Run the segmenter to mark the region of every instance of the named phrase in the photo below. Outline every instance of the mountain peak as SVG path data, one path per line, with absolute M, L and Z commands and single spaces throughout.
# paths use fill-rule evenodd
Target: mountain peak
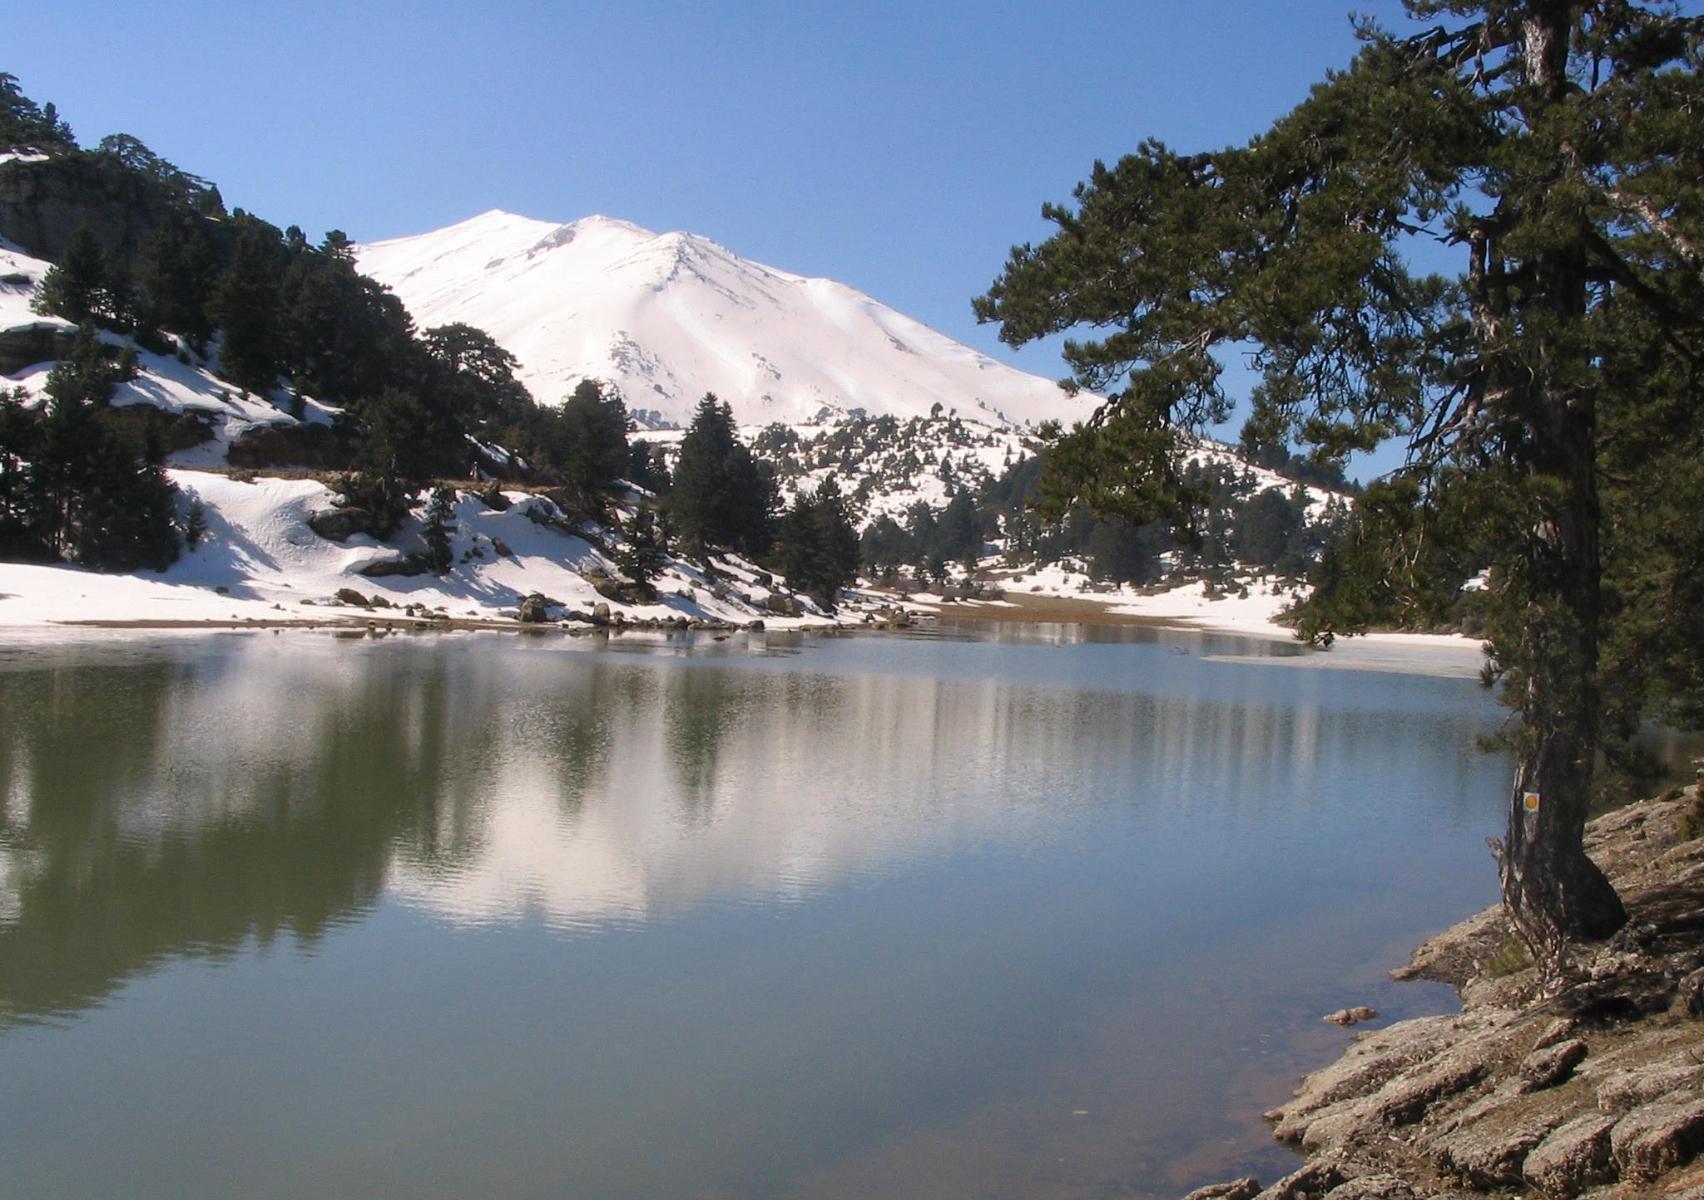
M 861 413 L 925 416 L 936 406 L 995 426 L 1083 418 L 1095 398 L 1067 396 L 1055 383 L 999 364 L 843 284 L 801 277 L 745 259 L 710 239 L 680 230 L 660 234 L 600 213 L 558 225 L 494 209 L 435 232 L 357 247 L 361 269 L 396 291 L 422 328 L 459 321 L 485 329 L 520 361 L 520 379 L 541 402 L 557 402 L 583 377 L 614 382 L 633 410 L 649 410 L 666 422 L 685 423 L 705 391 L 727 399 L 743 424 L 802 423 Z

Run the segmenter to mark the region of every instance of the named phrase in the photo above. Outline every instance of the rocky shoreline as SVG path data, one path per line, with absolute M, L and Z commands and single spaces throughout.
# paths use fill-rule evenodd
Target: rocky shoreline
M 1696 786 L 1610 812 L 1588 826 L 1587 849 L 1618 886 L 1632 919 L 1612 941 L 1580 950 L 1565 984 L 1547 993 L 1496 906 L 1430 939 L 1394 977 L 1435 979 L 1455 986 L 1464 1004 L 1460 1013 L 1405 1021 L 1362 1034 L 1337 1062 L 1306 1078 L 1291 1100 L 1265 1115 L 1278 1139 L 1305 1152 L 1305 1166 L 1266 1187 L 1250 1177 L 1196 1190 L 1186 1200 L 1417 1200 L 1493 1195 L 1616 1200 L 1704 1200 L 1704 835 L 1704 801 Z

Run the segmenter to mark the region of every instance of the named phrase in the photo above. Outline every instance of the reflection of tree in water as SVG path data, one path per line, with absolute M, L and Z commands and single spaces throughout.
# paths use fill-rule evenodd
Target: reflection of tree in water
M 0 903 L 0 1023 L 83 1008 L 130 975 L 175 954 L 220 956 L 253 938 L 266 945 L 285 932 L 306 946 L 368 908 L 384 886 L 393 845 L 399 838 L 437 836 L 448 789 L 465 790 L 471 781 L 448 764 L 478 759 L 488 721 L 453 730 L 446 668 L 423 658 L 402 670 L 365 670 L 343 688 L 288 696 L 290 716 L 311 726 L 310 753 L 253 768 L 222 762 L 219 753 L 173 754 L 173 740 L 222 737 L 228 727 L 167 717 L 218 669 L 203 661 L 0 673 L 0 708 L 9 714 L 0 738 L 0 794 L 10 798 L 0 844 L 7 895 Z M 232 724 L 255 716 L 232 712 Z M 281 690 L 302 681 L 278 679 Z
M 575 673 L 571 691 L 558 689 L 553 696 L 554 703 L 544 710 L 545 722 L 531 741 L 554 767 L 564 816 L 576 816 L 586 797 L 607 774 L 614 729 L 619 724 L 636 720 L 638 714 L 655 704 L 657 684 L 650 672 L 599 662 Z
M 694 669 L 671 671 L 664 682 L 663 713 L 664 739 L 679 780 L 678 800 L 683 817 L 693 824 L 707 822 L 714 805 L 719 760 L 724 741 L 741 719 L 750 699 L 751 679 L 730 679 L 726 672 Z

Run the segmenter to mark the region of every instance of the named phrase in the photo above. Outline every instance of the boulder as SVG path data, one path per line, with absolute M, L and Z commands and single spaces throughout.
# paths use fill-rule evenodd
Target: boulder
M 502 557 L 514 557 L 513 552 L 501 538 L 492 537 L 492 542 L 493 548 L 495 553 Z
M 624 591 L 629 585 L 617 579 L 601 568 L 592 566 L 581 575 L 596 593 L 607 600 L 622 601 Z
M 358 573 L 367 578 L 378 578 L 394 576 L 415 576 L 430 573 L 431 567 L 424 555 L 412 554 L 400 558 L 375 561 L 360 568 Z M 380 604 L 380 598 L 375 596 L 374 603 Z
M 355 534 L 364 533 L 375 536 L 380 523 L 377 515 L 366 509 L 356 506 L 343 506 L 311 514 L 307 519 L 307 524 L 318 535 L 329 540 L 342 541 Z
M 799 617 L 802 613 L 802 609 L 796 597 L 778 594 L 771 594 L 763 600 L 763 607 L 772 614 L 790 617 Z
M 361 593 L 351 588 L 339 588 L 334 595 L 334 600 L 339 604 L 367 608 L 372 607 L 369 599 Z
M 1571 1076 L 1575 1067 L 1588 1056 L 1588 1046 L 1583 1040 L 1576 1038 L 1535 1050 L 1528 1055 L 1519 1067 L 1520 1091 L 1535 1091 L 1555 1086 Z
M 1704 1019 L 1704 968 L 1693 971 L 1680 980 L 1677 989 L 1678 1008 L 1691 1018 Z
M 1543 1030 L 1535 1042 L 1533 1049 L 1538 1050 L 1553 1046 L 1572 1037 L 1579 1027 L 1579 1023 L 1569 1018 L 1558 1018 Z
M 472 494 L 490 510 L 501 512 L 506 511 L 511 507 L 512 503 L 503 493 L 497 480 L 491 480 Z
M 1585 1114 L 1557 1128 L 1527 1155 L 1521 1171 L 1527 1182 L 1551 1197 L 1571 1198 L 1587 1187 L 1614 1180 L 1615 1172 L 1611 1162 L 1611 1132 L 1616 1119 L 1600 1114 Z
M 524 598 L 519 609 L 518 618 L 521 623 L 530 624 L 543 623 L 548 620 L 548 602 L 542 594 L 534 593 Z

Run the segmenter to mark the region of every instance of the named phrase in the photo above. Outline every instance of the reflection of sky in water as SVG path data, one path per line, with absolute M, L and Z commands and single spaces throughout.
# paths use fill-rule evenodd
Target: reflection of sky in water
M 50 1128 L 100 1087 L 110 1094 L 114 1164 L 167 1122 L 195 1124 L 222 1096 L 230 1145 L 153 1164 L 137 1194 L 216 1190 L 270 1155 L 279 1194 L 383 1187 L 445 1196 L 498 1181 L 515 1194 L 639 1195 L 1059 1195 L 1187 1190 L 1190 1174 L 1273 1154 L 1249 1118 L 1325 1052 L 1316 1018 L 1352 988 L 1390 1010 L 1431 1000 L 1380 978 L 1418 935 L 1490 899 L 1495 885 L 1481 839 L 1495 828 L 1505 768 L 1472 745 L 1501 715 L 1471 682 L 1204 662 L 1204 653 L 1259 653 L 1261 644 L 1166 631 L 993 628 L 988 636 L 567 640 L 481 636 L 355 643 L 308 637 L 238 637 L 12 656 L 0 668 L 0 1020 L 0 1076 L 40 1097 L 0 1150 L 38 1185 L 52 1166 Z M 122 1041 L 195 1065 L 190 1096 L 161 1093 L 170 1074 Z M 98 1155 L 68 1181 L 107 1185 Z M 230 1066 L 211 1047 L 244 1045 Z M 266 1078 L 264 1103 L 241 1086 Z

